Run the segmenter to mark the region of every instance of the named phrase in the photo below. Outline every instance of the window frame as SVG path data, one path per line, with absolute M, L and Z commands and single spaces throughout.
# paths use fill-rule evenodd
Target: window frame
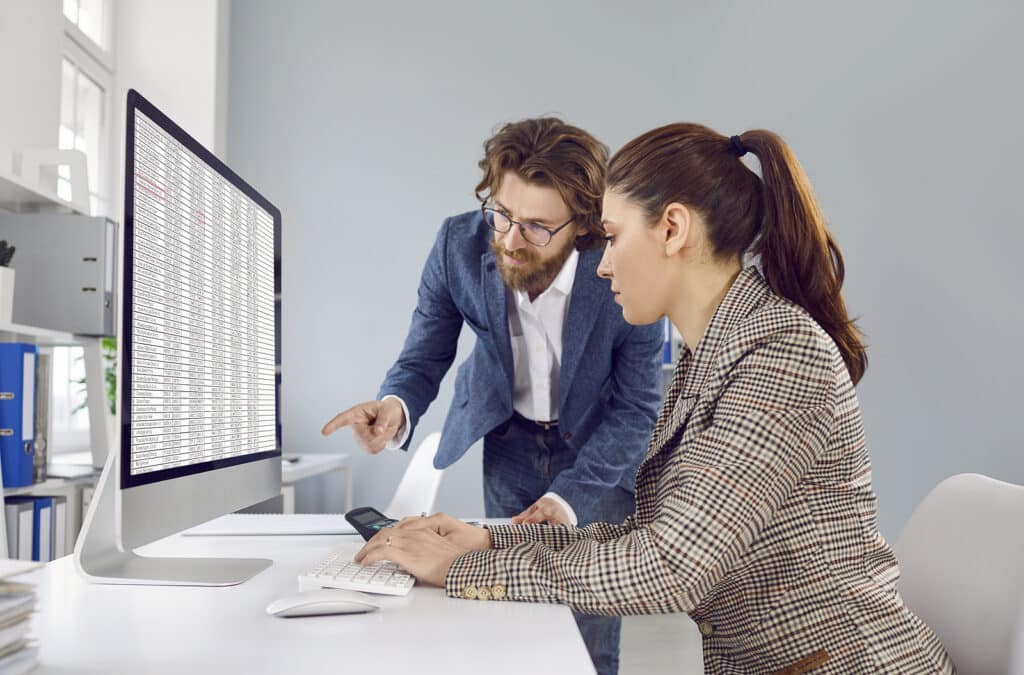
M 90 197 L 96 197 L 104 206 L 96 213 L 89 213 L 92 215 L 110 217 L 112 180 L 108 174 L 110 169 L 111 131 L 113 93 L 114 79 L 113 73 L 94 60 L 87 51 L 70 38 L 66 38 L 61 57 L 61 64 L 66 59 L 82 74 L 94 82 L 102 91 L 100 129 L 97 152 L 100 154 L 95 163 L 98 168 L 98 175 L 94 177 L 95 195 L 90 189 Z
M 116 0 L 103 0 L 102 45 L 92 39 L 64 14 L 62 3 L 58 8 L 63 27 L 59 66 L 63 70 L 64 59 L 68 60 L 79 73 L 89 78 L 102 89 L 100 129 L 96 162 L 98 175 L 94 177 L 95 193 L 90 189 L 90 215 L 107 217 L 118 221 L 112 211 L 115 188 L 113 164 L 110 160 L 115 149 L 112 145 L 114 135 L 111 127 L 116 118 L 113 109 L 115 78 L 115 22 Z M 90 446 L 90 432 L 87 424 L 85 430 L 73 428 L 71 411 L 78 402 L 73 393 L 67 399 L 68 416 L 63 421 L 65 428 L 58 430 L 55 416 L 50 419 L 51 447 L 47 450 L 54 455 L 88 450 Z M 66 350 L 69 379 L 75 368 L 74 364 L 81 358 L 81 346 L 55 347 L 51 355 L 51 364 L 56 357 L 56 349 Z M 58 387 L 51 381 L 52 396 L 80 386 L 72 378 Z M 101 206 L 92 214 L 92 200 L 95 196 Z M 62 120 L 59 120 L 56 132 L 58 145 Z M 89 416 L 86 410 L 77 414 Z M 63 100 L 59 100 L 58 105 L 63 107 Z M 63 73 L 61 78 L 63 98 Z
M 114 35 L 114 18 L 115 4 L 114 0 L 103 0 L 103 10 L 102 44 L 95 41 L 82 30 L 76 23 L 71 21 L 64 12 L 62 4 L 60 10 L 64 28 L 65 43 L 70 40 L 87 53 L 95 62 L 112 76 L 115 70 Z

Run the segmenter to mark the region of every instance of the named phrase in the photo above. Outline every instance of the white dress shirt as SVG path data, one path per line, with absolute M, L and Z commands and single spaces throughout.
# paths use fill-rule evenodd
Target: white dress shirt
M 525 418 L 537 421 L 554 421 L 558 419 L 559 373 L 562 355 L 562 334 L 576 271 L 579 255 L 575 248 L 553 281 L 535 300 L 531 301 L 527 292 L 520 290 L 511 291 L 511 300 L 508 304 L 508 315 L 514 368 L 513 389 L 513 408 Z
M 513 355 L 513 409 L 527 419 L 546 422 L 558 420 L 559 375 L 562 356 L 562 335 L 579 257 L 578 251 L 574 248 L 552 283 L 532 302 L 527 291 L 511 290 L 507 305 L 510 337 Z M 556 493 L 549 492 L 544 495 L 560 504 L 567 512 L 571 524 L 578 524 L 577 516 L 571 506 Z M 408 425 L 404 424 L 396 436 L 386 447 L 396 449 L 404 445 L 408 435 Z M 396 398 L 404 409 L 405 421 L 409 419 L 408 407 L 399 396 L 389 395 L 381 399 Z

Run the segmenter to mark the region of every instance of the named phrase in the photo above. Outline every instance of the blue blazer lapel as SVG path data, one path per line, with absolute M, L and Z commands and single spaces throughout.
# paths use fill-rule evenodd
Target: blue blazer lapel
M 559 411 L 565 410 L 566 398 L 576 374 L 589 337 L 598 322 L 604 320 L 603 305 L 612 298 L 609 282 L 597 276 L 597 268 L 603 254 L 603 249 L 581 252 L 572 288 L 570 302 L 563 329 L 562 346 L 562 363 L 560 369 L 559 396 Z
M 513 359 L 510 339 L 507 309 L 507 298 L 506 287 L 497 266 L 493 251 L 486 251 L 481 258 L 481 279 L 483 287 L 483 292 L 490 332 L 501 361 L 506 376 L 509 393 L 513 388 Z

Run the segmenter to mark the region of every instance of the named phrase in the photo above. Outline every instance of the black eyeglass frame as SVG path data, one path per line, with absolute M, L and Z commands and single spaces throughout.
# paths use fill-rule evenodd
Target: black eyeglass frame
M 575 216 L 571 217 L 568 221 L 554 228 L 549 228 L 537 223 L 533 223 L 525 224 L 515 220 L 501 210 L 482 204 L 481 211 L 485 221 L 490 229 L 501 234 L 505 234 L 509 232 L 514 224 L 518 226 L 521 234 L 526 241 L 534 246 L 543 247 L 547 246 L 556 234 L 570 224 L 575 220 Z M 534 242 L 526 233 L 526 229 L 527 225 L 537 228 L 547 233 L 548 237 L 546 241 L 542 243 Z M 500 216 L 509 221 L 509 227 L 504 230 L 499 229 L 492 224 L 493 220 L 488 218 L 488 212 Z

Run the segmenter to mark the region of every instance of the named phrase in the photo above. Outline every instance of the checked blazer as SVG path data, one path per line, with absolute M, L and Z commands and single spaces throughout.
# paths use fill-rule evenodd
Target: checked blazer
M 898 570 L 895 556 L 878 531 L 870 465 L 855 391 L 836 345 L 804 310 L 774 294 L 754 267 L 741 272 L 718 307 L 695 351 L 682 354 L 636 482 L 636 513 L 621 524 L 596 523 L 585 528 L 539 525 L 490 527 L 493 548 L 457 557 L 446 578 L 446 592 L 455 597 L 496 597 L 511 600 L 563 603 L 578 611 L 606 616 L 687 611 L 702 632 L 705 670 L 712 673 L 951 673 L 953 668 L 938 638 L 902 601 L 896 589 Z

